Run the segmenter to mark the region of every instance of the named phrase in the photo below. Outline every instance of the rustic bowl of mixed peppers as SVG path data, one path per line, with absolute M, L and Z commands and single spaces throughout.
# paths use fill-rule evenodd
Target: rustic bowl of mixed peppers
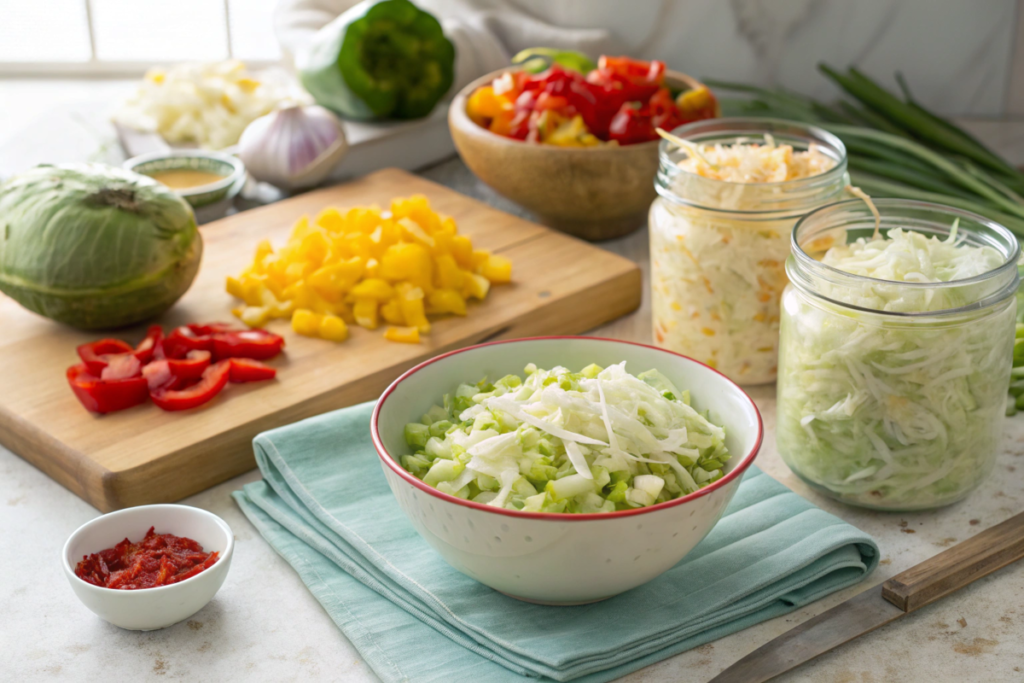
M 667 70 L 663 62 L 604 56 L 595 64 L 581 54 L 537 48 L 516 56 L 513 68 L 491 73 L 470 84 L 455 97 L 449 112 L 449 124 L 456 147 L 468 167 L 494 190 L 538 215 L 545 224 L 592 241 L 625 235 L 643 225 L 654 194 L 653 180 L 658 164 L 656 128 L 672 129 L 696 120 L 717 117 L 720 108 L 712 93 L 701 83 L 684 74 Z

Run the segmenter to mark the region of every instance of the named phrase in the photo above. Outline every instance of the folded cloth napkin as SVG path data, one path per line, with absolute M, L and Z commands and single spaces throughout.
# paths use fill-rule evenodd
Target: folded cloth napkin
M 665 658 L 790 611 L 863 579 L 878 564 L 878 547 L 868 535 L 816 507 L 751 466 L 726 513 L 704 541 L 671 570 L 647 584 L 603 602 L 573 607 L 539 606 L 509 598 L 454 570 L 420 537 L 402 513 L 385 480 L 368 433 L 372 404 L 361 404 L 263 433 L 254 440 L 257 462 L 265 478 L 233 494 L 243 511 L 275 550 L 294 567 L 310 590 L 383 681 L 516 681 L 526 677 L 565 681 L 583 678 L 587 683 L 611 680 Z

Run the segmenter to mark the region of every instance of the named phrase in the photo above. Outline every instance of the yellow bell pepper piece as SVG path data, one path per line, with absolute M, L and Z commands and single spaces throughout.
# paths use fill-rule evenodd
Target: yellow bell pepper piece
M 378 302 L 372 299 L 358 299 L 353 306 L 353 313 L 356 323 L 360 326 L 372 330 L 377 328 L 379 324 L 378 315 Z
M 320 322 L 318 332 L 320 337 L 331 341 L 340 342 L 348 338 L 348 329 L 345 322 L 339 317 L 332 315 L 324 315 Z
M 491 255 L 485 263 L 481 266 L 479 273 L 492 283 L 505 283 L 510 282 L 512 265 L 510 260 L 501 256 Z
M 407 282 L 403 282 L 396 286 L 403 315 L 407 325 L 417 327 L 421 333 L 429 333 L 430 325 L 426 317 L 423 300 L 424 296 L 423 290 Z
M 459 268 L 455 258 L 449 254 L 443 254 L 435 258 L 436 274 L 436 283 L 441 289 L 461 290 L 465 275 L 463 271 Z
M 394 297 L 395 293 L 394 289 L 387 281 L 377 278 L 368 278 L 353 287 L 348 296 L 347 300 L 356 301 L 360 299 L 371 299 L 380 302 L 386 301 Z
M 450 313 L 462 316 L 466 316 L 466 304 L 465 300 L 458 292 L 448 289 L 439 289 L 432 292 L 428 295 L 427 300 L 432 310 L 441 313 Z
M 293 331 L 301 335 L 310 336 L 319 336 L 320 324 L 323 316 L 307 309 L 298 309 L 292 314 L 291 324 Z
M 462 290 L 463 296 L 467 297 L 472 297 L 482 301 L 487 296 L 490 286 L 490 281 L 481 275 L 473 273 L 467 273 Z
M 392 326 L 387 328 L 384 334 L 385 339 L 396 342 L 415 344 L 420 343 L 420 339 L 419 330 L 415 327 L 398 327 Z
M 384 303 L 380 308 L 380 313 L 385 321 L 393 325 L 405 325 L 405 319 L 400 302 L 396 297 Z

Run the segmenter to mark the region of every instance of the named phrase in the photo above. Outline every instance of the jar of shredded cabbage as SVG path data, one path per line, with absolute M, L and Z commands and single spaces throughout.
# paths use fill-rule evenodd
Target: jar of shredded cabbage
M 1018 242 L 1006 228 L 976 214 L 938 205 L 892 198 L 875 201 L 880 215 L 878 231 L 870 207 L 860 200 L 840 202 L 811 213 L 798 223 L 792 234 L 793 253 L 786 264 L 790 282 L 783 295 L 776 431 L 778 451 L 787 465 L 812 487 L 843 502 L 876 509 L 913 510 L 937 507 L 962 499 L 992 471 L 1000 439 L 1015 336 Z
M 783 121 L 723 118 L 698 122 L 677 129 L 674 134 L 686 143 L 684 147 L 663 140 L 660 147 L 660 167 L 655 183 L 659 194 L 649 214 L 653 334 L 656 344 L 708 364 L 742 385 L 766 384 L 776 379 L 780 297 L 786 284 L 785 261 L 789 253 L 789 235 L 797 218 L 840 197 L 847 182 L 845 148 L 838 138 L 818 128 Z

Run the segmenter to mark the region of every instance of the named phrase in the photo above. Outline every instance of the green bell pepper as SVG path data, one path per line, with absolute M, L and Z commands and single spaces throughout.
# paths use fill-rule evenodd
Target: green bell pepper
M 406 0 L 368 0 L 351 8 L 318 32 L 307 52 L 299 57 L 299 79 L 317 102 L 345 118 L 364 120 L 390 118 L 409 119 L 427 116 L 451 87 L 454 76 L 455 48 L 445 36 L 437 19 Z
M 521 66 L 524 70 L 530 73 L 540 73 L 549 68 L 552 64 L 556 64 L 568 70 L 573 70 L 585 75 L 597 67 L 595 63 L 586 55 L 580 52 L 551 48 L 537 47 L 523 50 L 516 54 L 511 60 L 513 65 Z

